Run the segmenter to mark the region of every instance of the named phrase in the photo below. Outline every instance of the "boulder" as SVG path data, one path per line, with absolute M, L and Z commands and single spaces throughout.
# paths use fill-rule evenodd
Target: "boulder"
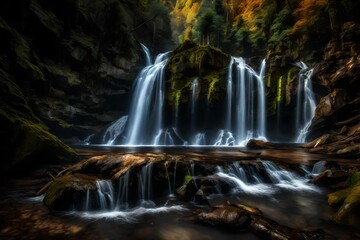
M 359 214 L 360 208 L 360 172 L 355 170 L 351 174 L 344 185 L 345 189 L 343 189 L 328 195 L 328 202 L 330 206 L 340 208 L 334 216 L 333 219 L 338 224 L 351 226 L 360 229 L 360 218 Z
M 53 210 L 68 210 L 73 208 L 77 209 L 81 209 L 82 205 L 85 203 L 85 199 L 87 191 L 97 191 L 96 181 L 99 180 L 95 177 L 81 174 L 72 174 L 57 178 L 53 181 L 46 193 L 43 201 L 46 206 Z
M 325 171 L 320 174 L 310 181 L 310 182 L 320 186 L 328 186 L 326 187 L 332 186 L 345 181 L 348 178 L 349 174 L 348 172 L 342 170 L 326 169 Z

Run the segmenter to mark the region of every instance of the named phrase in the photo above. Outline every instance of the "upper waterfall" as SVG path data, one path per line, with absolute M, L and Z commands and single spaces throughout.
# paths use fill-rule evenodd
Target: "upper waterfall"
M 234 133 L 235 135 L 237 145 L 242 145 L 248 140 L 252 138 L 266 139 L 266 122 L 265 118 L 266 114 L 264 78 L 265 70 L 265 60 L 262 61 L 259 75 L 250 66 L 246 64 L 244 59 L 240 57 L 232 57 L 229 67 L 227 86 L 227 121 L 227 130 Z
M 126 132 L 126 145 L 152 145 L 155 137 L 161 130 L 163 114 L 164 92 L 164 68 L 166 65 L 169 53 L 169 52 L 158 55 L 153 65 L 149 65 L 144 68 L 139 75 L 136 81 L 132 99 Z

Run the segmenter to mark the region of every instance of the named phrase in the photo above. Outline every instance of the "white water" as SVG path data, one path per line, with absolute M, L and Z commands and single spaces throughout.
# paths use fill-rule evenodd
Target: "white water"
M 135 89 L 133 95 L 130 110 L 127 128 L 127 136 L 126 145 L 149 145 L 154 143 L 154 138 L 158 135 L 162 128 L 164 96 L 164 71 L 169 53 L 164 53 L 158 55 L 154 64 L 146 67 L 142 70 L 136 81 Z
M 146 60 L 146 66 L 152 65 L 150 64 L 152 63 L 149 49 L 143 44 L 140 44 L 145 54 Z
M 267 177 L 270 179 L 271 183 L 268 183 L 260 173 L 256 167 L 252 166 L 243 166 L 236 162 L 226 167 L 217 167 L 217 171 L 216 175 L 226 181 L 232 183 L 234 193 L 238 192 L 242 192 L 253 195 L 268 195 L 276 192 L 281 189 L 286 189 L 296 191 L 306 191 L 313 192 L 320 191 L 316 186 L 309 184 L 307 178 L 298 176 L 298 175 L 286 170 L 280 168 L 272 162 L 268 161 L 261 161 L 261 164 L 263 167 Z
M 153 165 L 151 161 L 144 166 L 142 168 L 139 176 L 138 185 L 139 195 L 140 205 L 146 207 L 151 206 L 152 208 L 155 204 L 152 201 L 152 171 Z
M 196 121 L 195 116 L 196 118 L 196 106 L 197 92 L 198 82 L 198 78 L 195 78 L 193 81 L 191 88 L 192 93 L 191 96 L 191 123 L 190 130 L 191 128 L 191 133 L 194 133 L 195 125 Z
M 309 69 L 305 63 L 301 62 L 296 65 L 301 68 L 298 79 L 297 99 L 296 110 L 296 122 L 295 126 L 298 131 L 298 135 L 296 141 L 296 142 L 300 143 L 304 143 L 312 120 L 315 114 L 316 105 L 315 98 L 314 93 L 313 95 L 311 76 L 312 78 L 313 69 Z
M 129 194 L 129 179 L 131 171 L 131 169 L 129 169 L 124 176 L 120 177 L 119 180 L 118 196 L 117 199 L 116 209 L 126 209 L 128 208 Z
M 266 140 L 266 106 L 264 80 L 265 68 L 266 67 L 265 60 L 262 61 L 260 72 L 258 75 L 250 66 L 248 66 L 243 58 L 232 57 L 230 63 L 227 84 L 227 104 L 226 108 L 227 113 L 226 126 L 228 132 L 233 132 L 236 140 L 236 145 L 244 145 L 248 140 L 253 138 Z M 235 85 L 237 89 L 233 89 Z
M 206 137 L 205 133 L 197 133 L 193 138 L 192 145 L 198 146 L 201 145 L 206 145 Z
M 123 116 L 110 125 L 106 130 L 103 136 L 103 142 L 109 145 L 112 145 L 117 138 L 125 131 L 126 124 L 127 122 L 128 116 Z
M 182 139 L 184 132 L 178 132 L 179 118 L 179 106 L 174 107 L 174 122 L 164 124 L 165 79 L 164 70 L 168 60 L 169 52 L 158 55 L 153 65 L 151 59 L 149 51 L 146 46 L 142 45 L 148 65 L 141 72 L 136 80 L 128 118 L 120 119 L 108 128 L 103 138 L 103 144 L 113 144 L 120 135 L 124 136 L 122 144 L 132 146 L 136 145 L 147 146 L 170 145 L 192 145 L 237 146 L 245 146 L 250 139 L 267 140 L 266 131 L 266 96 L 264 83 L 266 63 L 263 59 L 258 73 L 248 65 L 242 57 L 231 57 L 227 78 L 226 103 L 224 110 L 226 119 L 223 124 L 223 129 L 219 129 L 216 136 L 216 129 L 201 130 L 197 129 L 197 114 L 198 108 L 196 104 L 202 79 L 194 78 L 190 89 L 188 111 L 191 115 L 187 126 L 189 139 Z M 313 70 L 308 68 L 305 63 L 301 62 L 296 65 L 301 69 L 299 74 L 295 126 L 298 132 L 295 141 L 300 143 L 304 142 L 314 114 L 316 105 L 312 89 L 311 77 Z M 278 106 L 278 119 L 280 116 L 280 106 Z
M 158 214 L 171 212 L 178 211 L 186 211 L 188 210 L 184 207 L 179 205 L 176 205 L 172 206 L 165 206 L 148 208 L 142 207 L 137 207 L 135 208 L 122 211 L 107 211 L 85 212 L 70 212 L 70 214 L 75 214 L 87 219 L 116 219 L 125 222 L 136 222 L 139 217 L 146 214 Z

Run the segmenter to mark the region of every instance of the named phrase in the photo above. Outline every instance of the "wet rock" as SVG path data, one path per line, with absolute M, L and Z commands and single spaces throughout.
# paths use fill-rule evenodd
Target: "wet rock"
M 97 189 L 96 182 L 98 180 L 96 177 L 80 174 L 75 174 L 71 175 L 68 175 L 61 177 L 55 179 L 51 184 L 45 195 L 44 200 L 44 204 L 51 209 L 58 210 L 67 210 L 73 208 L 80 208 L 84 202 L 84 198 L 87 191 L 94 191 Z
M 262 140 L 258 140 L 253 139 L 249 140 L 246 146 L 247 148 L 254 149 L 269 149 L 273 148 L 273 144 L 271 142 L 267 142 Z
M 355 227 L 359 229 L 360 227 L 360 218 L 358 214 L 360 210 L 360 171 L 353 171 L 347 181 L 344 185 L 346 188 L 330 194 L 328 196 L 328 202 L 330 206 L 339 208 L 338 212 L 334 216 L 333 218 L 336 223 L 343 225 L 347 225 Z
M 293 229 L 287 226 L 281 225 L 270 219 L 263 216 L 260 210 L 254 208 L 242 205 L 234 205 L 228 202 L 226 205 L 214 207 L 211 212 L 201 212 L 194 217 L 193 220 L 199 223 L 203 223 L 214 226 L 239 231 L 249 230 L 261 237 L 267 239 L 281 240 L 292 239 L 300 240 L 317 239 L 323 239 L 324 235 L 322 231 L 317 230 L 311 231 Z
M 330 186 L 343 182 L 348 178 L 349 174 L 348 172 L 342 170 L 326 169 L 325 171 L 320 174 L 310 181 L 310 182 L 320 186 Z

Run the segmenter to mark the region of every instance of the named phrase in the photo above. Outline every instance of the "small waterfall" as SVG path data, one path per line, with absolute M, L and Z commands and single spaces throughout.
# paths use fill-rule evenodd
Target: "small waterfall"
M 265 96 L 264 77 L 266 64 L 264 59 L 261 64 L 260 74 L 257 74 L 251 67 L 246 64 L 244 59 L 240 57 L 238 58 L 232 57 L 230 63 L 227 84 L 227 114 L 226 127 L 230 132 L 232 129 L 235 134 L 236 144 L 239 145 L 243 145 L 251 138 L 266 139 L 266 105 Z M 236 85 L 236 89 L 232 88 Z M 256 108 L 258 112 L 254 112 Z M 231 122 L 233 118 L 235 122 Z
M 138 185 L 139 195 L 140 202 L 142 206 L 152 206 L 155 204 L 151 201 L 152 199 L 152 172 L 153 164 L 154 163 L 150 162 L 143 166 L 142 168 L 139 175 Z
M 110 145 L 112 145 L 117 138 L 119 136 L 124 132 L 128 117 L 129 116 L 123 116 L 110 125 L 106 130 L 103 136 L 103 143 Z
M 291 172 L 280 168 L 272 162 L 268 161 L 261 161 L 257 164 L 263 165 L 263 171 L 258 167 L 251 165 L 243 165 L 239 162 L 235 162 L 227 166 L 223 167 L 218 166 L 216 175 L 232 184 L 234 192 L 244 192 L 250 194 L 271 194 L 278 190 L 279 188 L 306 191 L 317 191 L 317 188 L 307 183 L 309 181 L 305 177 L 301 177 Z M 269 182 L 270 179 L 271 185 Z
M 97 195 L 99 200 L 100 210 L 104 211 L 105 210 L 110 210 L 114 209 L 114 199 L 115 199 L 113 187 L 111 181 L 101 180 L 100 181 L 96 181 L 97 191 Z
M 206 145 L 206 138 L 205 133 L 197 133 L 193 138 L 192 145 Z
M 193 81 L 191 88 L 192 93 L 191 96 L 191 124 L 190 129 L 192 134 L 193 133 L 195 128 L 196 118 L 195 120 L 196 114 L 196 102 L 197 94 L 198 78 L 195 78 Z
M 295 126 L 298 131 L 298 135 L 296 141 L 296 142 L 300 143 L 304 143 L 307 135 L 308 130 L 311 124 L 312 118 L 314 117 L 315 113 L 316 106 L 315 97 L 313 93 L 311 77 L 312 77 L 313 69 L 309 70 L 306 64 L 301 62 L 296 65 L 301 68 L 298 79 L 297 99 L 296 106 L 296 122 Z
M 146 58 L 146 66 L 152 65 L 150 64 L 152 63 L 149 49 L 143 44 L 140 44 L 145 54 Z
M 117 202 L 116 207 L 119 209 L 126 209 L 128 208 L 129 192 L 129 179 L 131 171 L 132 170 L 128 170 L 125 175 L 119 178 L 119 184 Z
M 169 52 L 167 53 L 159 54 L 156 59 L 155 63 L 144 68 L 141 72 L 136 81 L 129 116 L 128 124 L 126 129 L 127 135 L 126 145 L 142 145 L 153 144 L 156 135 L 158 135 L 162 128 L 163 109 L 164 97 L 164 69 L 168 59 Z
M 231 146 L 236 145 L 236 141 L 231 132 L 230 132 L 226 130 L 219 130 L 217 137 L 213 145 L 216 146 Z

